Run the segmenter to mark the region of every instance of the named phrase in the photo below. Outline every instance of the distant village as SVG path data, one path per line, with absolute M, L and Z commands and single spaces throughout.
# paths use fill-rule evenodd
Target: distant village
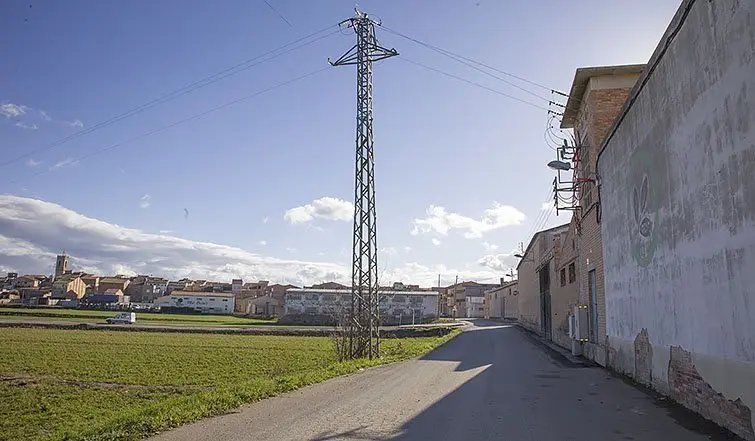
M 352 289 L 348 286 L 333 281 L 303 287 L 287 284 L 272 284 L 268 281 L 245 282 L 241 279 L 234 279 L 229 283 L 184 278 L 174 281 L 150 275 L 127 276 L 123 275 L 103 276 L 69 269 L 69 255 L 57 255 L 54 275 L 22 275 L 12 272 L 0 279 L 0 306 L 54 307 L 216 314 L 231 314 L 249 316 L 280 317 L 282 323 L 320 324 L 327 321 L 340 306 L 350 302 Z M 385 323 L 401 323 L 427 321 L 441 316 L 456 317 L 480 317 L 503 318 L 506 309 L 504 296 L 498 297 L 498 290 L 506 288 L 510 295 L 516 291 L 516 281 L 505 283 L 502 278 L 499 284 L 488 284 L 466 281 L 443 287 L 424 288 L 399 282 L 381 288 L 380 314 Z M 515 311 L 512 304 L 514 297 L 510 297 L 508 311 Z

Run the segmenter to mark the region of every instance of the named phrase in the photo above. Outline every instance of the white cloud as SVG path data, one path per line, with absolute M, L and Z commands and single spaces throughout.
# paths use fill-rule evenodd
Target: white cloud
M 29 158 L 26 163 L 29 167 L 35 167 L 41 164 L 41 162 L 40 161 L 36 161 L 32 158 Z
M 144 209 L 150 207 L 151 203 L 151 196 L 148 194 L 144 194 L 140 199 L 140 207 Z
M 398 254 L 398 251 L 393 247 L 382 247 L 384 248 L 380 248 L 380 252 L 386 255 L 390 256 L 394 256 Z
M 50 170 L 54 170 L 70 166 L 76 165 L 78 162 L 78 160 L 69 157 L 59 161 L 52 166 L 51 165 Z
M 298 285 L 334 281 L 347 282 L 350 276 L 347 268 L 335 264 L 281 259 L 263 256 L 234 247 L 204 242 L 196 242 L 169 235 L 147 233 L 137 229 L 123 227 L 87 217 L 53 203 L 23 197 L 0 195 L 0 266 L 11 268 L 27 273 L 51 273 L 56 253 L 64 249 L 71 255 L 74 268 L 101 274 L 134 273 L 150 273 L 174 279 L 185 277 L 229 282 L 233 278 L 271 280 Z
M 52 119 L 47 113 L 47 112 L 43 110 L 39 110 L 40 117 L 44 120 L 47 121 L 51 121 Z
M 22 129 L 31 130 L 37 130 L 40 128 L 35 124 L 27 124 L 20 121 L 18 121 L 13 125 Z
M 268 243 L 264 240 L 260 240 L 262 241 L 259 241 L 259 244 L 262 246 L 266 246 L 267 244 Z
M 408 253 L 412 251 L 412 248 L 410 246 L 406 246 L 403 248 L 405 253 Z
M 159 233 L 162 234 L 171 234 L 175 232 L 172 230 L 164 229 L 166 230 L 159 230 Z
M 75 120 L 70 122 L 66 122 L 69 126 L 79 128 L 83 128 L 84 126 L 83 122 L 81 120 L 77 119 Z
M 267 224 L 269 220 L 269 217 L 265 217 L 262 219 L 262 223 L 264 224 Z
M 436 238 L 432 238 L 432 242 L 434 245 L 438 246 L 442 243 L 441 242 L 440 240 Z
M 491 252 L 496 250 L 500 247 L 499 246 L 495 244 L 491 244 L 486 241 L 482 243 L 483 246 L 487 252 Z
M 431 206 L 427 209 L 425 218 L 414 220 L 411 234 L 435 234 L 446 235 L 453 230 L 458 230 L 467 239 L 482 237 L 484 233 L 508 226 L 521 224 L 525 220 L 525 215 L 514 207 L 501 205 L 494 201 L 491 208 L 485 210 L 479 220 L 448 211 L 442 206 Z
M 294 253 L 298 251 L 298 249 L 294 247 L 286 247 L 285 250 L 290 253 Z
M 63 248 L 71 256 L 73 269 L 106 275 L 119 274 L 155 274 L 175 280 L 184 277 L 228 282 L 234 278 L 270 280 L 276 283 L 290 283 L 299 286 L 328 281 L 335 281 L 348 284 L 350 280 L 350 265 L 269 257 L 230 246 L 212 243 L 192 241 L 169 235 L 148 233 L 90 218 L 56 204 L 35 199 L 0 194 L 0 269 L 25 273 L 52 273 L 55 256 Z M 395 281 L 419 284 L 423 286 L 436 286 L 439 273 L 443 276 L 445 285 L 451 283 L 458 273 L 460 280 L 475 280 L 481 282 L 496 282 L 501 276 L 501 272 L 473 263 L 459 268 L 410 262 L 394 267 L 387 268 L 381 277 L 385 284 Z
M 19 105 L 11 103 L 2 103 L 0 106 L 0 115 L 4 116 L 7 118 L 14 117 L 18 117 L 26 114 L 27 106 Z
M 341 199 L 330 197 L 324 197 L 313 201 L 309 204 L 292 208 L 286 211 L 284 215 L 284 219 L 292 224 L 306 223 L 316 219 L 336 220 L 347 221 L 352 219 L 354 208 L 352 203 Z
M 498 272 L 506 272 L 511 269 L 516 267 L 517 259 L 511 254 L 491 254 L 484 256 L 477 261 L 479 265 Z

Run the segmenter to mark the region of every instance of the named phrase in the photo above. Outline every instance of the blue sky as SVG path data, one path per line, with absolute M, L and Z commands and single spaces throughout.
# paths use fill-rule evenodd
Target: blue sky
M 199 118 L 98 154 L 94 152 L 247 95 L 326 67 L 328 58 L 336 58 L 354 43 L 354 35 L 336 34 L 91 133 L 0 167 L 0 269 L 50 273 L 53 254 L 65 248 L 81 267 L 99 271 L 150 272 L 173 276 L 269 278 L 304 283 L 348 275 L 351 233 L 347 202 L 353 199 L 355 80 L 354 67 L 332 68 Z M 377 29 L 381 44 L 398 49 L 400 56 L 375 65 L 375 138 L 380 260 L 386 278 L 430 285 L 441 271 L 444 283 L 460 277 L 494 280 L 516 263 L 510 252 L 525 241 L 540 216 L 553 176 L 544 164 L 555 156 L 542 137 L 547 118 L 545 111 L 410 64 L 403 59 L 419 62 L 540 105 L 547 103 L 382 29 Z M 0 5 L 0 40 L 5 43 L 0 70 L 0 143 L 4 162 L 35 151 L 177 89 L 353 15 L 353 1 L 268 0 L 292 25 L 288 24 L 260 0 L 212 2 L 142 1 L 118 3 L 87 1 L 7 1 Z M 522 2 L 481 0 L 362 1 L 359 8 L 381 18 L 386 27 L 547 86 L 567 91 L 577 67 L 646 62 L 678 6 L 679 0 L 637 0 L 632 2 L 596 0 Z M 568 215 L 550 216 L 544 227 L 569 221 Z M 525 83 L 517 83 L 548 99 L 550 93 Z M 192 254 L 181 251 L 206 246 L 216 250 Z

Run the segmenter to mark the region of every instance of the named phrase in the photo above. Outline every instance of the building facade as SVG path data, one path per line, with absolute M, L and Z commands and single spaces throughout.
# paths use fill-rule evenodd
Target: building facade
M 55 299 L 80 299 L 85 297 L 87 285 L 79 276 L 63 275 L 56 278 L 52 284 L 51 293 L 51 297 Z
M 177 311 L 190 310 L 206 314 L 233 314 L 235 306 L 235 299 L 233 293 L 224 293 L 184 291 L 174 291 L 169 295 L 158 298 L 155 302 L 162 310 L 169 311 L 172 309 Z
M 755 239 L 755 27 L 755 2 L 726 0 L 711 2 L 684 0 L 615 125 L 609 132 L 597 163 L 601 179 L 600 208 L 603 239 L 606 298 L 605 337 L 607 344 L 603 357 L 609 366 L 659 391 L 748 440 L 755 440 Z
M 516 280 L 508 282 L 505 282 L 502 286 L 485 291 L 485 318 L 495 319 L 512 318 L 518 318 L 518 310 L 515 306 L 515 301 L 518 294 L 517 288 L 518 284 Z M 507 309 L 509 310 L 507 314 Z
M 342 289 L 293 288 L 286 290 L 284 312 L 280 322 L 287 323 L 296 322 L 319 323 L 327 323 L 332 322 L 344 314 L 345 308 L 350 308 L 351 302 L 351 291 Z M 438 293 L 433 291 L 380 291 L 379 311 L 382 325 L 419 323 L 429 321 L 437 318 L 438 303 Z
M 554 265 L 554 258 L 559 249 L 561 235 L 568 230 L 569 224 L 565 224 L 535 233 L 524 252 L 517 267 L 518 279 L 518 294 L 517 302 L 519 317 L 518 319 L 521 325 L 542 335 L 548 339 L 552 338 L 552 282 L 555 274 Z
M 597 183 L 596 161 L 607 133 L 621 111 L 631 90 L 646 65 L 606 66 L 581 68 L 576 71 L 560 128 L 573 130 L 578 146 L 579 164 L 577 168 L 578 177 L 583 181 L 579 185 L 578 199 L 580 209 L 576 212 L 574 221 L 578 236 L 576 240 L 580 255 L 578 285 L 582 292 L 582 302 L 587 306 L 589 321 L 589 341 L 583 345 L 584 354 L 605 366 L 605 359 L 599 355 L 604 354 L 606 317 L 603 256 L 603 244 L 600 224 L 600 202 Z
M 570 317 L 573 313 L 576 306 L 580 305 L 580 292 L 578 277 L 580 267 L 577 231 L 577 220 L 573 217 L 568 227 L 555 236 L 554 255 L 552 265 L 553 271 L 551 277 L 550 301 L 551 307 L 551 335 L 554 342 L 567 349 L 574 349 L 575 353 L 579 353 L 579 348 L 575 346 L 576 342 L 570 336 L 569 325 Z
M 103 277 L 99 279 L 97 293 L 104 294 L 106 290 L 113 289 L 120 290 L 124 293 L 130 283 L 130 279 L 126 278 L 118 277 Z

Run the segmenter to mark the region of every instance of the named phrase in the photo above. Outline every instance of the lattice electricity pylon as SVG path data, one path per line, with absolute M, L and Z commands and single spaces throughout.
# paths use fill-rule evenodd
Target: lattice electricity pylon
M 379 313 L 377 249 L 377 235 L 374 178 L 372 87 L 372 62 L 398 55 L 397 50 L 381 47 L 375 36 L 375 25 L 380 25 L 365 14 L 356 9 L 356 15 L 340 23 L 354 30 L 357 37 L 356 44 L 338 59 L 330 64 L 334 66 L 357 65 L 357 104 L 356 159 L 352 269 L 352 287 L 351 312 L 346 329 L 348 333 L 350 353 L 351 358 L 379 357 Z

